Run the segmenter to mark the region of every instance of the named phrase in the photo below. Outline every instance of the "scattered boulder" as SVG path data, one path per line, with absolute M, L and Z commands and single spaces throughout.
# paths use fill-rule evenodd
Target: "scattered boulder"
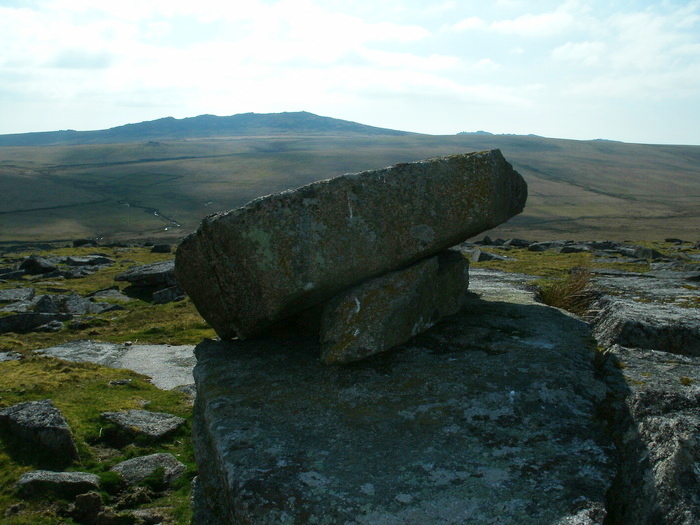
M 58 266 L 52 262 L 38 255 L 30 255 L 20 264 L 19 269 L 24 271 L 26 274 L 31 275 L 47 274 L 58 269 Z
M 0 362 L 13 361 L 22 359 L 22 355 L 14 352 L 2 351 L 0 351 Z
M 69 506 L 68 513 L 73 519 L 79 523 L 92 524 L 97 523 L 98 517 L 103 508 L 102 499 L 101 495 L 98 492 L 93 491 L 77 495 L 74 502 Z
M 170 244 L 157 244 L 152 247 L 150 251 L 152 252 L 150 253 L 171 253 L 172 249 Z
M 102 418 L 116 425 L 124 432 L 130 434 L 134 437 L 141 436 L 154 440 L 158 440 L 163 438 L 174 432 L 184 424 L 187 420 L 171 414 L 147 411 L 148 410 L 130 410 L 125 412 L 106 412 L 101 414 Z
M 60 472 L 41 470 L 24 473 L 20 478 L 17 484 L 17 491 L 23 497 L 38 497 L 46 495 L 47 493 L 54 494 L 67 498 L 73 498 L 80 494 L 99 489 L 99 477 L 94 474 L 82 472 Z
M 96 291 L 89 294 L 88 297 L 93 298 L 114 301 L 125 302 L 129 302 L 134 300 L 132 298 L 124 294 L 119 290 L 118 286 L 112 287 Z
M 115 281 L 125 281 L 139 287 L 167 287 L 174 286 L 178 283 L 175 278 L 174 270 L 175 260 L 169 260 L 167 261 L 153 263 L 132 268 L 115 276 Z
M 380 277 L 366 281 L 357 287 L 350 288 L 327 303 L 323 310 L 320 333 L 321 345 L 321 360 L 327 364 L 344 363 L 355 361 L 391 348 L 426 330 L 446 316 L 454 314 L 463 306 L 468 286 L 468 261 L 458 252 L 449 250 L 410 266 L 406 269 L 388 273 Z
M 346 175 L 254 200 L 242 208 L 206 217 L 198 230 L 181 242 L 176 255 L 176 277 L 202 315 L 222 338 L 256 336 L 278 321 L 328 300 L 345 289 L 365 280 L 402 267 L 454 245 L 503 222 L 522 211 L 527 195 L 526 183 L 497 150 L 453 156 L 397 165 L 386 169 Z
M 141 483 L 154 473 L 157 469 L 162 468 L 164 472 L 163 482 L 168 485 L 183 475 L 186 469 L 185 465 L 179 461 L 171 453 L 157 453 L 151 455 L 138 457 L 127 460 L 117 464 L 111 470 L 121 475 L 128 485 L 135 485 Z
M 65 263 L 70 266 L 109 266 L 114 264 L 116 262 L 114 260 L 104 255 L 98 254 L 93 255 L 81 256 L 70 256 L 65 258 Z
M 21 288 L 16 288 L 12 289 L 0 290 L 0 303 L 8 303 L 22 301 L 30 301 L 34 298 L 35 294 L 35 289 L 28 287 Z
M 39 447 L 55 455 L 59 458 L 65 458 L 67 462 L 78 459 L 78 452 L 68 424 L 62 414 L 53 404 L 50 399 L 39 401 L 31 401 L 22 403 L 0 410 L 0 423 L 14 435 L 20 437 L 24 440 L 34 443 Z
M 184 299 L 185 297 L 185 293 L 179 285 L 175 285 L 177 286 L 173 286 L 159 290 L 153 293 L 153 304 L 164 304 Z
M 0 334 L 10 332 L 21 333 L 25 333 L 33 330 L 52 321 L 66 321 L 72 318 L 72 314 L 60 313 L 18 313 L 14 315 L 0 317 Z
M 74 247 L 97 247 L 98 245 L 98 241 L 94 239 L 75 239 L 77 240 L 73 240 L 72 245 Z
M 64 323 L 58 320 L 54 320 L 49 322 L 34 329 L 35 332 L 40 332 L 53 333 L 61 331 L 64 327 Z

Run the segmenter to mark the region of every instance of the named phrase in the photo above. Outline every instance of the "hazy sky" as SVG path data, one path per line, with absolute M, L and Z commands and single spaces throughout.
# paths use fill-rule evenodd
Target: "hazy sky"
M 228 115 L 247 112 L 306 111 L 383 127 L 435 134 L 482 130 L 578 139 L 606 138 L 631 142 L 700 144 L 700 0 L 639 1 L 621 0 L 477 0 L 240 0 L 232 3 L 220 0 L 0 0 L 0 133 L 66 129 L 98 129 L 170 116 L 179 118 L 204 114 Z

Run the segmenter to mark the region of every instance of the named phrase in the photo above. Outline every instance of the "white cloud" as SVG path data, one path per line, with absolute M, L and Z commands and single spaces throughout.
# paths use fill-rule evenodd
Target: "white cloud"
M 494 30 L 502 33 L 530 37 L 546 37 L 567 32 L 575 22 L 575 18 L 572 14 L 561 10 L 553 12 L 540 14 L 536 15 L 530 14 L 523 15 L 513 20 L 504 20 L 493 22 L 490 27 Z
M 487 28 L 487 23 L 482 19 L 478 17 L 470 17 L 462 20 L 456 23 L 446 27 L 447 30 L 458 32 L 463 32 L 473 30 L 479 30 Z
M 594 66 L 600 64 L 606 51 L 606 45 L 602 42 L 591 42 L 587 41 L 578 43 L 569 42 L 554 49 L 552 55 L 555 60 L 564 61 L 571 61 L 578 65 Z

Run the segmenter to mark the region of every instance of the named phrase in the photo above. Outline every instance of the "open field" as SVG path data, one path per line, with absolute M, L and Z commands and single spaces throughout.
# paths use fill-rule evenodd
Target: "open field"
M 96 237 L 115 239 L 177 239 L 195 229 L 204 215 L 236 207 L 256 197 L 339 175 L 442 155 L 498 148 L 528 182 L 530 196 L 524 213 L 492 233 L 503 237 L 593 239 L 661 239 L 672 236 L 697 240 L 700 214 L 700 146 L 654 146 L 601 141 L 572 141 L 529 136 L 500 136 L 469 134 L 450 136 L 406 135 L 400 136 L 320 135 L 289 135 L 59 146 L 0 146 L 0 241 L 33 241 Z

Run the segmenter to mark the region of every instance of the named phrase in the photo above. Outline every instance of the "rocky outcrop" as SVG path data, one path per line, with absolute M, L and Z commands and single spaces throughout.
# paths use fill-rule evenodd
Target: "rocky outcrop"
M 197 348 L 197 394 L 193 432 L 201 489 L 197 491 L 196 516 L 207 515 L 211 523 L 446 523 L 602 523 L 605 516 L 605 493 L 615 475 L 615 453 L 602 425 L 597 424 L 596 412 L 607 391 L 594 370 L 595 349 L 586 324 L 557 310 L 534 303 L 531 292 L 509 286 L 508 291 L 488 273 L 476 272 L 470 285 L 488 301 L 472 295 L 464 309 L 396 349 L 344 367 L 328 367 L 318 363 L 319 344 L 314 338 L 249 340 L 225 342 L 206 341 Z
M 169 287 L 177 284 L 174 272 L 174 260 L 168 260 L 135 267 L 130 269 L 115 276 L 115 281 L 125 281 L 134 286 L 141 287 Z
M 198 231 L 184 240 L 176 252 L 176 277 L 200 312 L 222 338 L 255 336 L 280 320 L 330 299 L 340 292 L 365 280 L 403 267 L 440 251 L 505 221 L 523 209 L 527 191 L 524 182 L 497 150 L 396 165 L 386 169 L 347 175 L 258 199 L 239 209 L 210 216 L 203 221 Z

